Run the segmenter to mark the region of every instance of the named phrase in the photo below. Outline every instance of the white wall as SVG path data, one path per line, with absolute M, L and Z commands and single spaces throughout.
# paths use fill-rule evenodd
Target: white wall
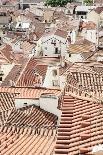
M 99 21 L 100 21 L 100 17 L 99 14 L 97 14 L 94 10 L 90 12 L 87 14 L 87 20 L 90 21 L 91 21 L 98 25 Z
M 61 75 L 60 78 L 60 89 L 63 90 L 65 86 L 66 78 L 66 76 L 65 75 Z
M 59 54 L 55 54 L 55 47 L 58 47 L 58 50 L 61 50 L 61 54 L 62 56 L 65 55 L 66 47 L 66 39 L 58 36 L 53 35 L 49 35 L 49 36 L 42 37 L 38 42 L 37 45 L 39 45 L 38 49 L 36 46 L 36 56 L 37 56 L 40 50 L 41 49 L 42 49 L 43 55 L 44 56 L 52 56 L 50 57 L 61 55 Z M 56 40 L 56 46 L 53 46 L 55 45 L 50 43 L 53 41 Z M 61 40 L 61 45 L 60 43 Z
M 66 57 L 65 58 L 69 61 L 74 63 L 75 62 L 82 62 L 83 60 L 83 58 L 80 53 L 75 54 L 71 54 L 71 57 L 69 57 L 69 53 L 66 53 Z
M 96 40 L 97 37 L 96 30 L 88 30 L 84 29 L 84 31 L 83 29 L 81 35 L 86 39 L 92 42 L 97 44 L 97 38 Z
M 58 67 L 54 67 L 50 66 L 52 67 L 48 67 L 45 78 L 43 85 L 43 87 L 49 88 L 53 87 L 53 82 L 51 81 L 56 80 L 60 81 L 59 80 L 59 76 L 58 69 Z M 58 75 L 54 76 L 53 75 L 53 70 L 57 70 L 57 73 Z
M 58 97 L 54 98 L 51 98 L 47 97 L 49 98 L 45 97 L 47 98 L 41 96 L 40 99 L 40 108 L 44 109 L 45 110 L 58 116 L 58 124 L 60 122 L 61 112 L 61 110 L 57 109 L 58 105 Z
M 24 103 L 27 103 L 27 106 L 32 105 L 40 106 L 39 105 L 39 98 L 38 100 L 34 99 L 24 99 L 16 98 L 15 101 L 15 105 L 17 109 L 24 107 L 25 107 Z
M 58 116 L 58 123 L 59 125 L 61 114 L 61 110 L 57 109 L 58 105 L 58 97 L 52 98 L 46 97 L 48 96 L 44 97 L 41 96 L 40 98 L 36 100 L 34 99 L 23 99 L 17 98 L 15 99 L 15 103 L 16 109 L 18 109 L 26 106 L 33 105 L 40 106 L 41 109 L 45 109 L 44 110 L 49 112 L 57 116 Z M 23 103 L 27 103 L 27 105 L 26 105 Z
M 76 32 L 77 31 L 73 30 L 70 35 L 71 39 L 71 44 L 74 44 L 76 40 Z
M 4 74 L 3 77 L 3 81 L 5 78 L 14 66 L 14 64 L 4 64 L 2 65 L 1 66 L 1 70 L 2 70 Z

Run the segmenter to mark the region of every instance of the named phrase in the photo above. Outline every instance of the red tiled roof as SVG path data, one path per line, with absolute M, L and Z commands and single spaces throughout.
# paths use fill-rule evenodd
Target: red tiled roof
M 23 51 L 23 53 L 27 54 L 31 52 L 32 52 L 32 50 L 35 46 L 35 44 L 32 44 L 27 41 L 23 41 L 23 43 L 21 43 L 21 47 Z
M 26 107 L 16 110 L 17 109 L 13 110 L 12 111 L 6 122 L 6 124 L 12 125 L 15 124 L 16 126 L 23 127 L 32 127 L 32 128 L 34 127 L 47 126 L 45 125 L 50 126 L 55 126 L 57 123 L 57 116 L 42 109 L 38 107 L 34 106 L 30 106 Z
M 58 130 L 58 134 L 55 149 L 55 155 L 61 155 L 66 154 L 75 155 L 79 154 L 88 155 L 93 153 L 91 153 L 93 146 L 103 143 L 102 128 L 102 124 L 103 118 L 102 120 L 103 115 L 102 111 L 103 105 L 101 105 L 97 103 L 95 103 L 72 97 L 73 96 L 65 95 L 64 97 L 64 101 L 62 105 L 62 112 L 60 124 Z
M 51 129 L 53 128 L 41 128 L 39 131 L 39 128 L 33 128 L 35 129 L 29 128 L 21 128 L 14 126 L 4 126 L 0 128 L 0 141 L 1 145 L 0 150 L 0 154 L 10 155 L 10 154 L 27 155 L 33 154 L 38 155 L 42 154 L 43 155 L 51 155 L 54 151 L 56 132 L 55 132 L 56 130 Z
M 26 87 L 31 86 L 35 86 L 36 84 L 39 85 L 37 84 L 41 85 L 40 79 L 40 75 L 42 78 L 42 82 L 44 81 L 47 70 L 49 64 L 53 64 L 59 62 L 59 60 L 55 58 L 47 58 L 49 57 L 45 58 L 41 58 L 43 59 L 39 58 L 39 59 L 34 57 L 32 57 L 27 64 L 24 70 L 18 80 L 16 84 L 18 86 L 24 87 L 24 86 Z M 39 78 L 38 76 L 39 79 L 37 81 L 36 74 L 39 74 Z
M 13 108 L 12 106 L 12 109 L 7 110 L 6 108 L 6 111 L 1 111 L 0 114 L 0 126 L 4 125 L 6 122 L 11 113 L 13 109 L 15 109 L 15 107 Z
M 24 66 L 22 65 L 17 65 L 19 64 L 15 65 L 14 66 L 4 80 L 1 85 L 2 86 L 11 86 L 10 81 L 13 81 L 14 83 L 15 84 L 19 77 L 22 70 L 23 70 Z
M 1 50 L 0 51 L 3 55 L 8 61 L 9 63 L 13 63 L 11 62 L 16 61 L 15 58 L 12 53 L 12 49 L 10 45 L 5 45 L 5 47 Z
M 36 88 L 30 87 L 32 88 L 28 87 L 29 88 L 21 87 L 0 87 L 0 92 L 14 93 L 18 93 L 20 94 L 15 97 L 18 98 L 23 98 L 27 99 L 25 98 L 30 99 L 30 98 L 33 99 L 38 98 L 43 94 L 53 94 L 57 96 L 60 96 L 61 95 L 61 91 L 56 89 L 52 89 L 40 88 Z
M 101 6 L 102 7 L 97 7 L 95 10 L 95 12 L 99 14 L 103 11 L 103 7 Z
M 37 72 L 41 74 L 39 75 L 43 77 L 44 80 L 46 73 L 47 69 L 47 65 L 42 65 L 41 69 L 40 66 L 37 65 L 37 61 L 33 58 L 31 58 L 26 67 L 20 78 L 17 83 L 17 86 L 27 86 L 25 87 L 30 86 L 34 86 L 34 84 L 41 84 L 39 83 L 41 82 L 38 83 L 38 81 L 36 81 L 36 74 L 34 73 L 38 73 Z
M 57 29 L 54 34 L 55 35 L 65 38 L 67 38 L 68 33 L 66 32 L 68 31 L 62 31 L 64 30 Z
M 51 35 L 57 35 L 58 36 L 66 39 L 68 34 L 67 31 L 66 31 L 59 29 L 54 29 L 48 33 L 44 33 L 43 37 Z
M 14 100 L 14 98 L 15 94 L 13 93 L 6 92 L 2 91 L 4 92 L 0 92 L 0 111 L 4 111 L 9 110 L 15 107 Z
M 87 94 L 88 94 L 91 99 L 91 96 L 94 101 L 97 100 L 102 99 L 103 87 L 103 77 L 101 73 L 101 75 L 90 67 L 83 64 L 75 64 L 77 63 L 74 64 L 63 74 L 66 75 L 67 81 L 66 80 L 67 85 L 66 88 L 68 91 L 69 92 L 76 95 L 77 94 L 81 96 L 81 98 L 83 94 L 83 96 Z
M 68 48 L 68 51 L 71 53 L 82 53 L 89 52 L 94 50 L 94 46 L 93 43 L 92 43 L 89 41 L 85 39 L 82 39 L 81 42 L 77 40 L 75 44 L 71 44 Z
M 91 21 L 87 21 L 89 22 L 83 22 L 81 26 L 83 27 L 81 28 L 86 28 L 88 30 L 92 29 L 96 29 L 96 24 Z

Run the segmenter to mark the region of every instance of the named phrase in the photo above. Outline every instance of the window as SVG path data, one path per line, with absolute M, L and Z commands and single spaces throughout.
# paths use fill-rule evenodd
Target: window
M 58 54 L 58 47 L 56 47 L 55 50 L 55 54 Z
M 19 25 L 20 28 L 22 26 L 20 22 Z
M 55 70 L 57 69 L 53 70 L 53 76 L 56 76 L 57 74 L 57 70 Z
M 2 77 L 0 77 L 0 81 L 2 81 Z
M 71 57 L 71 53 L 69 53 L 69 57 Z
M 45 47 L 45 50 L 47 50 L 47 47 Z
M 58 86 L 58 80 L 53 80 L 52 82 L 53 86 Z
M 27 105 L 27 103 L 24 103 L 24 105 Z

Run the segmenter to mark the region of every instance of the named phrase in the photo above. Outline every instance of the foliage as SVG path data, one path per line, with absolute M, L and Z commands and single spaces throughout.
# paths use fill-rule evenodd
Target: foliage
M 84 4 L 85 2 L 88 6 L 89 5 L 94 2 L 92 1 L 94 0 L 84 0 Z
M 49 5 L 53 7 L 61 6 L 61 7 L 65 6 L 68 2 L 71 2 L 71 0 L 46 0 L 46 3 L 44 4 Z

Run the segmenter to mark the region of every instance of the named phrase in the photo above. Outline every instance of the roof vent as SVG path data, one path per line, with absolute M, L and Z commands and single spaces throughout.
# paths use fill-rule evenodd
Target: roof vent
M 93 155 L 103 155 L 103 144 L 99 144 L 99 145 L 94 146 L 92 150 Z

